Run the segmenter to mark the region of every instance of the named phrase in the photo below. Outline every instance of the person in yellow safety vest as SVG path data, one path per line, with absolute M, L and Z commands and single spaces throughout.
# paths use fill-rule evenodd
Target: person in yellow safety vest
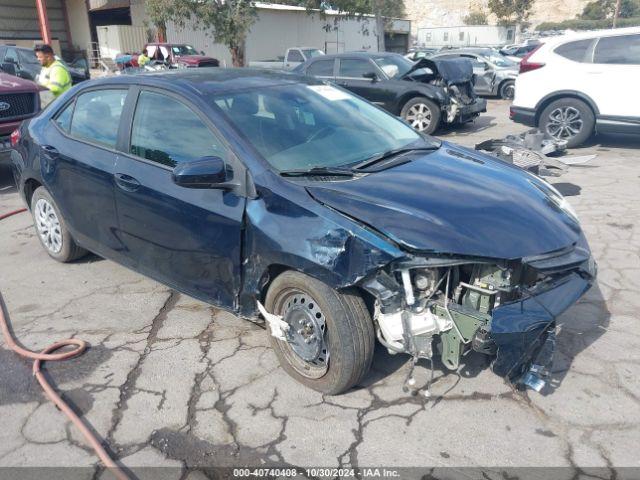
M 70 74 L 65 65 L 55 58 L 53 48 L 49 45 L 45 44 L 36 46 L 34 50 L 39 61 L 42 66 L 41 72 L 38 76 L 38 83 L 49 90 L 56 98 L 72 87 L 72 79 Z
M 144 67 L 150 60 L 151 59 L 147 56 L 146 55 L 144 51 L 142 51 L 139 55 L 137 59 L 137 64 L 138 62 L 139 67 Z

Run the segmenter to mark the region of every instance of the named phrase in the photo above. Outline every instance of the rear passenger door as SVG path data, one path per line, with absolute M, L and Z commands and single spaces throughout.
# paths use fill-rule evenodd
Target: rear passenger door
M 322 80 L 333 81 L 335 80 L 335 74 L 334 69 L 335 63 L 335 59 L 331 58 L 332 59 L 325 59 L 317 60 L 310 64 L 306 69 L 305 75 L 312 76 Z
M 181 163 L 212 156 L 221 157 L 226 163 L 234 181 L 244 182 L 244 171 L 210 121 L 193 104 L 164 90 L 144 89 L 139 92 L 134 111 L 128 112 L 127 122 L 132 126 L 115 169 L 115 193 L 119 224 L 119 235 L 126 249 L 127 263 L 137 270 L 193 296 L 214 304 L 233 309 L 240 286 L 241 230 L 245 199 L 230 189 L 193 189 L 176 185 L 172 178 L 173 168 Z
M 120 131 L 122 113 L 129 89 L 113 86 L 82 92 L 60 109 L 46 127 L 39 150 L 41 172 L 45 185 L 56 201 L 74 237 L 83 247 L 107 257 L 117 256 L 121 246 L 115 234 L 117 223 L 114 198 L 113 176 L 117 155 L 116 148 Z
M 638 100 L 638 89 L 640 85 L 640 34 L 600 37 L 594 47 L 592 63 L 587 70 L 588 82 L 593 92 L 593 98 L 597 105 L 602 116 L 622 117 L 640 119 L 640 110 Z

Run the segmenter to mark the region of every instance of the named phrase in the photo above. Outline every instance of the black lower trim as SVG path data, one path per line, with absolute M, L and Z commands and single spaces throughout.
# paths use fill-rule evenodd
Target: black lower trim
M 0 136 L 0 154 L 7 153 L 8 153 L 11 148 L 12 148 L 9 135 L 5 136 Z
M 523 124 L 530 127 L 536 127 L 536 113 L 535 109 L 531 109 L 527 108 L 510 106 L 510 119 L 517 123 Z
M 640 134 L 640 117 L 606 116 L 602 115 L 596 117 L 596 128 L 599 133 L 609 133 L 632 134 Z

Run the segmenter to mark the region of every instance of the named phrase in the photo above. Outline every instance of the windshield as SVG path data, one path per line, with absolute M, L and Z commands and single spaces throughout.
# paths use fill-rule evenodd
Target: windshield
M 385 73 L 390 78 L 399 78 L 406 74 L 414 65 L 410 60 L 400 55 L 393 55 L 389 56 L 384 56 L 372 59 Z
M 171 47 L 174 54 L 177 55 L 197 55 L 199 54 L 192 46 L 188 45 L 175 45 Z
M 324 52 L 318 49 L 303 49 L 301 50 L 305 58 L 308 59 L 324 55 Z
M 290 84 L 273 87 L 227 93 L 213 97 L 213 101 L 224 113 L 230 121 L 258 151 L 274 169 L 280 171 L 303 170 L 351 166 L 389 151 L 404 148 L 435 148 L 440 144 L 436 140 L 423 137 L 397 118 L 342 90 L 329 85 Z

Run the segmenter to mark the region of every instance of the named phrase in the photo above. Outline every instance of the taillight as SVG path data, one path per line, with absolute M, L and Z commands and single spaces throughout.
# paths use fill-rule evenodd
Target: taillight
M 529 58 L 544 44 L 540 43 L 539 45 L 534 48 L 531 52 L 524 56 L 520 63 L 519 72 L 521 74 L 531 71 L 536 70 L 544 66 L 544 63 L 533 62 L 529 62 Z
M 19 129 L 15 129 L 10 135 L 10 142 L 12 147 L 16 147 L 19 142 L 21 138 L 21 134 Z

